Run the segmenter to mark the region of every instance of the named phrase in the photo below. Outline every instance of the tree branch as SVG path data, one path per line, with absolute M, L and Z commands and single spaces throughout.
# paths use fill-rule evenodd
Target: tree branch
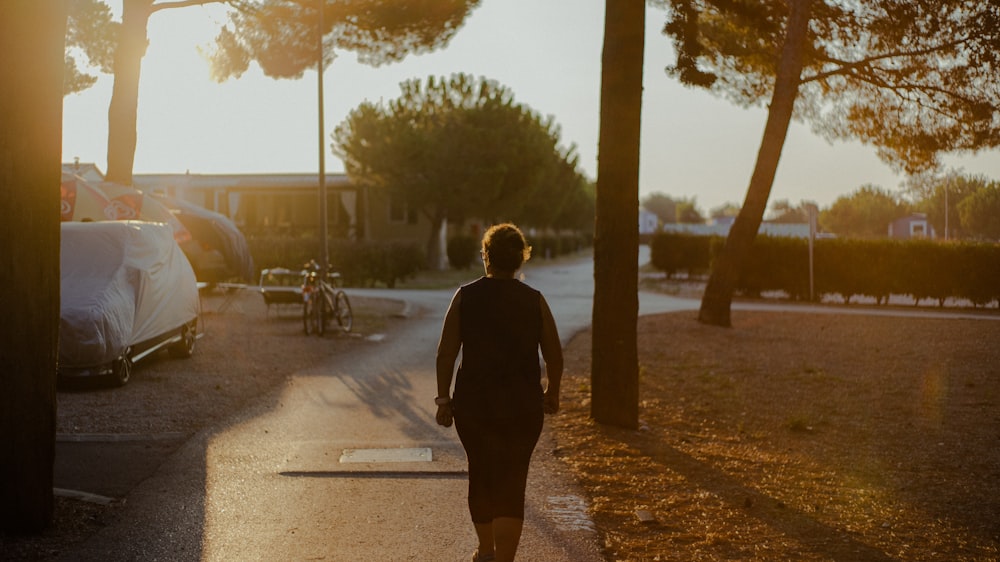
M 823 80 L 833 76 L 847 74 L 854 69 L 868 66 L 877 61 L 896 58 L 906 58 L 929 55 L 968 42 L 969 38 L 961 38 L 944 44 L 914 51 L 905 51 L 885 53 L 869 57 L 853 62 L 842 61 L 831 57 L 825 57 L 820 60 L 840 65 L 838 68 L 800 79 L 800 84 Z
M 150 14 L 163 10 L 188 7 L 193 6 L 199 6 L 208 4 L 221 3 L 232 4 L 231 0 L 173 0 L 175 1 L 164 2 L 157 4 L 153 4 L 150 8 Z

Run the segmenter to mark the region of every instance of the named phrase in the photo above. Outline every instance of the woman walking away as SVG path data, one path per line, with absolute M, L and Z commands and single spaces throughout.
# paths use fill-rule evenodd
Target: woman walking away
M 530 458 L 542 430 L 543 412 L 553 414 L 559 410 L 559 387 L 563 369 L 561 345 L 553 316 L 542 294 L 514 277 L 531 253 L 522 233 L 513 223 L 492 226 L 484 235 L 481 251 L 487 275 L 458 289 L 446 314 L 437 353 L 437 423 L 449 428 L 453 420 L 468 458 L 469 480 L 468 505 L 479 543 L 473 562 L 513 562 L 523 527 L 526 482 Z M 461 349 L 462 359 L 455 382 L 454 397 L 450 397 L 455 362 Z M 547 388 L 542 392 L 539 348 L 545 364 Z

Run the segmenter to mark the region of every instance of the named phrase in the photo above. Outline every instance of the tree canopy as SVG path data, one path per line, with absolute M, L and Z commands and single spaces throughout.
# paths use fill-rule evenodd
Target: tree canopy
M 653 192 L 642 198 L 641 203 L 642 207 L 648 211 L 656 215 L 661 223 L 671 223 L 676 222 L 676 207 L 677 203 L 674 198 L 666 194 L 659 192 Z
M 787 199 L 775 200 L 771 207 L 771 215 L 769 222 L 775 223 L 794 224 L 801 224 L 809 222 L 809 209 L 804 205 L 794 205 Z
M 647 210 L 657 215 L 660 222 L 665 224 L 676 223 L 702 223 L 705 219 L 697 207 L 695 198 L 675 198 L 660 192 L 654 192 L 641 199 L 641 204 Z
M 736 203 L 732 202 L 727 202 L 711 209 L 709 213 L 711 218 L 737 217 L 742 207 Z
M 889 223 L 907 214 L 908 209 L 906 204 L 900 201 L 898 197 L 879 187 L 866 184 L 850 195 L 839 197 L 831 206 L 820 213 L 819 220 L 825 231 L 844 237 L 859 238 L 883 238 L 887 236 Z
M 242 75 L 252 62 L 257 62 L 268 76 L 279 78 L 298 78 L 319 62 L 319 6 L 323 6 L 323 41 L 325 58 L 332 60 L 337 49 L 357 51 L 362 62 L 375 65 L 400 60 L 408 54 L 436 49 L 452 38 L 479 0 L 124 0 L 120 23 L 113 22 L 107 4 L 98 0 L 70 0 L 72 14 L 67 29 L 67 74 L 66 91 L 78 91 L 93 83 L 94 77 L 78 71 L 76 56 L 82 53 L 94 67 L 114 73 L 114 83 L 109 112 L 107 180 L 131 185 L 135 150 L 139 75 L 148 40 L 147 29 L 149 18 L 160 11 L 209 4 L 225 4 L 231 7 L 229 23 L 220 30 L 215 51 L 210 56 L 213 77 L 219 81 Z
M 676 213 L 676 222 L 688 224 L 700 224 L 705 222 L 705 218 L 698 209 L 694 198 L 682 199 L 677 202 Z
M 976 239 L 997 240 L 992 234 L 991 220 L 981 213 L 996 212 L 1000 217 L 1000 209 L 992 206 L 989 191 L 1000 187 L 1000 182 L 981 175 L 966 175 L 957 170 L 950 170 L 942 174 L 930 172 L 913 176 L 907 180 L 905 189 L 914 209 L 927 215 L 928 220 L 939 236 L 951 239 Z M 965 203 L 974 198 L 975 202 Z
M 363 102 L 333 132 L 333 150 L 342 160 L 351 180 L 398 197 L 426 216 L 433 225 L 427 254 L 432 263 L 437 255 L 433 239 L 445 220 L 458 222 L 471 217 L 488 221 L 513 220 L 528 226 L 548 227 L 572 224 L 586 199 L 586 180 L 579 172 L 574 148 L 563 149 L 559 144 L 559 130 L 551 118 L 544 118 L 529 108 L 515 102 L 512 91 L 494 81 L 459 73 L 448 78 L 429 77 L 425 82 L 415 79 L 401 83 L 401 96 L 386 103 Z
M 213 78 L 220 81 L 242 75 L 253 60 L 259 64 L 265 75 L 276 78 L 298 78 L 318 61 L 318 5 L 322 1 L 324 8 L 324 52 L 328 62 L 332 61 L 337 50 L 357 52 L 360 62 L 375 66 L 401 60 L 407 55 L 431 51 L 444 45 L 451 39 L 480 0 L 234 0 L 229 22 L 216 38 L 216 49 L 210 58 Z
M 827 0 L 814 2 L 810 16 L 808 39 L 804 46 L 795 116 L 812 124 L 814 131 L 829 139 L 855 139 L 876 146 L 881 157 L 898 168 L 913 172 L 937 166 L 939 153 L 973 151 L 1000 146 L 1000 84 L 995 74 L 1000 62 L 1000 4 L 975 0 L 877 0 L 862 2 Z M 784 40 L 789 9 L 787 0 L 656 0 L 672 9 L 664 32 L 671 36 L 678 51 L 677 64 L 667 70 L 686 84 L 705 88 L 742 106 L 765 105 L 773 89 L 780 47 Z
M 105 3 L 98 0 L 68 0 L 67 5 L 67 18 L 65 48 L 64 89 L 65 94 L 77 93 L 90 87 L 96 82 L 97 77 L 80 69 L 87 67 L 95 67 L 105 73 L 111 73 L 115 41 L 119 24 L 113 21 L 110 9 Z
M 993 241 L 1000 241 L 1000 184 L 993 182 L 961 201 L 958 206 L 958 212 L 962 227 L 975 238 Z

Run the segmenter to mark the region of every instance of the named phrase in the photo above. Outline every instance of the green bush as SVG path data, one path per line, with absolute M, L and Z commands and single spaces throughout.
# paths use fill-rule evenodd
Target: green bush
M 651 262 L 654 267 L 666 273 L 669 278 L 682 271 L 689 275 L 699 275 L 708 271 L 710 263 L 711 249 L 715 237 L 698 236 L 689 234 L 660 232 L 653 235 L 650 239 Z
M 315 234 L 299 233 L 254 232 L 245 234 L 249 248 L 255 264 L 261 269 L 267 269 L 279 267 L 294 269 L 300 268 L 311 259 L 315 259 L 318 254 L 319 239 Z
M 464 235 L 459 235 L 449 239 L 447 245 L 447 254 L 450 266 L 454 269 L 462 270 L 467 269 L 473 264 L 476 259 L 480 247 L 479 243 L 475 237 Z
M 424 254 L 417 244 L 394 242 L 371 242 L 336 239 L 329 242 L 329 262 L 331 271 L 340 273 L 342 282 L 348 286 L 373 286 L 377 283 L 382 283 L 389 287 L 394 287 L 397 281 L 412 276 L 424 267 Z M 292 269 L 300 268 L 312 259 L 318 259 L 319 249 L 319 238 L 314 234 L 262 232 L 247 235 L 248 243 L 255 263 L 262 268 L 286 267 Z
M 405 279 L 420 271 L 424 266 L 424 254 L 418 245 L 412 243 L 392 242 L 338 241 L 330 246 L 331 260 L 331 270 L 339 271 L 345 284 L 349 286 L 368 287 L 381 283 L 390 288 L 395 287 L 397 281 Z
M 535 259 L 554 259 L 562 255 L 571 254 L 577 252 L 591 244 L 592 240 L 586 234 L 564 234 L 546 235 L 528 238 L 528 243 L 531 248 L 531 256 Z

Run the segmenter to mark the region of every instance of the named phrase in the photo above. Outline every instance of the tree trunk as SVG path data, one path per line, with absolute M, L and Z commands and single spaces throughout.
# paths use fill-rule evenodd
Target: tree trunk
M 51 521 L 56 404 L 55 392 L 59 315 L 59 194 L 62 129 L 63 66 L 66 19 L 64 1 L 11 0 L 0 2 L 0 66 L 5 72 L 0 84 L 0 207 L 6 214 L 0 225 L 0 305 L 5 318 L 0 345 L 0 373 L 3 388 L 0 399 L 0 531 L 17 533 L 42 531 Z
M 426 248 L 426 263 L 428 268 L 433 271 L 441 269 L 442 254 L 441 243 L 441 230 L 445 221 L 445 215 L 441 212 L 436 212 L 431 219 L 431 226 Z
M 743 263 L 750 250 L 764 215 L 798 92 L 804 48 L 808 33 L 812 0 L 796 0 L 791 3 L 784 42 L 767 119 L 755 166 L 743 205 L 730 230 L 724 248 L 713 264 L 703 297 L 698 318 L 701 323 L 727 327 L 731 326 L 731 301 Z
M 595 289 L 592 322 L 592 390 L 591 415 L 597 422 L 630 428 L 638 427 L 638 362 L 636 329 L 638 313 L 638 187 L 645 4 L 643 0 L 607 0 L 602 67 L 601 104 L 594 251 L 594 271 Z
M 137 112 L 141 63 L 147 47 L 147 26 L 153 0 L 123 0 L 122 23 L 118 43 L 114 56 L 114 81 L 111 101 L 109 107 L 109 118 L 106 180 L 125 185 L 132 185 L 132 177 L 137 138 Z

